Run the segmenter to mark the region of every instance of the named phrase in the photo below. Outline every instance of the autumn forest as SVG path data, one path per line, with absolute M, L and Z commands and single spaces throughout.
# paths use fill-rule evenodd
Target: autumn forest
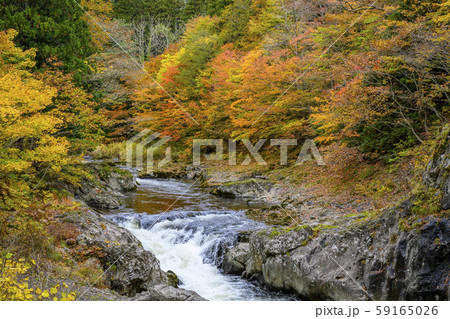
M 131 298 L 146 289 L 117 284 L 111 271 L 122 271 L 108 255 L 110 247 L 79 240 L 84 236 L 82 223 L 72 214 L 86 214 L 90 206 L 85 185 L 96 184 L 97 193 L 112 174 L 125 174 L 117 167 L 125 163 L 125 142 L 145 129 L 170 137 L 172 161 L 157 175 L 173 177 L 189 171 L 192 161 L 193 141 L 197 139 L 220 139 L 237 143 L 237 165 L 230 166 L 228 157 L 205 164 L 209 176 L 201 178 L 201 186 L 213 194 L 236 197 L 233 180 L 216 176 L 239 176 L 237 184 L 249 176 L 275 187 L 281 204 L 269 209 L 251 210 L 252 217 L 275 226 L 267 238 L 302 231 L 306 224 L 311 225 L 310 240 L 345 224 L 356 222 L 378 224 L 367 233 L 381 235 L 385 221 L 375 222 L 388 209 L 395 209 L 407 200 L 411 203 L 409 212 L 396 218 L 397 233 L 386 240 L 392 244 L 405 233 L 419 229 L 431 220 L 449 226 L 445 202 L 448 192 L 442 160 L 431 173 L 434 161 L 447 149 L 450 109 L 450 51 L 449 42 L 450 2 L 446 0 L 30 0 L 0 0 L 0 300 L 77 300 L 81 296 L 90 296 L 83 287 L 94 287 L 100 291 L 113 291 L 103 299 Z M 297 166 L 295 161 L 302 147 L 288 147 L 289 160 L 286 164 L 279 161 L 280 149 L 267 142 L 258 149 L 267 163 L 263 166 L 245 160 L 249 153 L 242 141 L 275 140 L 314 141 L 326 165 L 309 162 Z M 423 291 L 419 295 L 409 292 L 396 296 L 368 284 L 362 298 L 435 300 Z M 449 261 L 449 237 L 444 230 L 439 237 L 443 264 Z M 440 291 L 448 290 L 448 272 L 437 281 L 446 283 Z M 300 298 L 321 298 L 322 292 L 309 296 L 298 290 Z M 320 206 L 305 211 L 305 202 Z M 164 158 L 162 150 L 154 156 Z

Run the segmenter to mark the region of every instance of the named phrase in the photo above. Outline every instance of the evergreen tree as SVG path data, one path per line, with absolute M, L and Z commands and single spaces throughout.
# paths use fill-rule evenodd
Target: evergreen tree
M 183 16 L 186 22 L 187 21 L 198 16 L 206 15 L 215 16 L 219 16 L 224 8 L 233 2 L 233 0 L 187 0 L 186 5 L 184 9 Z
M 84 59 L 92 54 L 93 50 L 88 25 L 82 18 L 84 14 L 83 10 L 72 0 L 23 0 L 19 1 L 7 0 L 0 0 L 0 30 L 15 29 L 20 32 L 15 39 L 15 43 L 23 49 L 37 48 L 36 62 L 38 67 L 44 63 L 49 58 L 56 55 L 64 64 L 64 69 L 68 71 L 87 71 L 88 67 L 85 62 Z
M 137 21 L 143 19 L 152 19 L 158 21 L 162 21 L 169 22 L 172 27 L 181 21 L 184 4 L 184 1 L 180 0 L 118 0 L 114 5 L 114 12 L 115 16 L 128 22 Z

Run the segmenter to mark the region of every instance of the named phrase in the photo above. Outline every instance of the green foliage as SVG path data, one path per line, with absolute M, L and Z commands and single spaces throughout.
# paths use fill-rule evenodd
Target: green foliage
M 188 24 L 187 29 L 183 37 L 183 49 L 178 52 L 174 57 L 175 61 L 179 61 L 180 67 L 179 74 L 174 77 L 181 84 L 187 88 L 195 88 L 196 84 L 196 80 L 200 75 L 219 48 L 220 44 L 217 33 L 217 20 L 207 17 L 201 17 Z M 188 92 L 188 94 L 192 94 L 194 92 Z
M 220 18 L 221 23 L 220 25 L 222 42 L 226 43 L 239 43 L 244 36 L 246 32 L 248 23 L 249 23 L 252 14 L 251 9 L 252 0 L 236 0 L 224 10 Z
M 96 105 L 91 96 L 75 84 L 72 73 L 65 74 L 56 67 L 44 69 L 34 74 L 30 71 L 35 65 L 35 49 L 25 51 L 15 46 L 13 40 L 18 32 L 11 30 L 7 32 L 0 32 L 0 78 L 3 86 L 0 92 L 0 124 L 2 128 L 0 132 L 0 172 L 2 179 L 0 186 L 0 208 L 5 209 L 12 209 L 26 206 L 33 196 L 46 196 L 49 189 L 60 187 L 59 182 L 64 181 L 76 184 L 83 171 L 76 167 L 80 160 L 79 156 L 89 148 L 93 149 L 102 137 L 101 125 L 104 118 L 95 110 Z
M 358 134 L 358 137 L 348 139 L 350 140 L 349 145 L 358 147 L 364 153 L 368 153 L 377 154 L 378 156 L 389 155 L 396 153 L 414 146 L 417 142 L 413 134 L 409 128 L 389 123 L 388 119 L 382 119 L 372 125 L 360 125 L 355 129 Z
M 143 19 L 152 19 L 159 22 L 165 21 L 171 28 L 175 28 L 182 22 L 183 16 L 183 9 L 184 3 L 180 0 L 118 0 L 113 4 L 114 12 L 114 16 L 128 22 L 134 22 Z
M 187 21 L 198 16 L 210 15 L 211 16 L 218 16 L 224 8 L 233 2 L 233 0 L 188 0 L 183 10 L 183 20 Z
M 73 74 L 65 74 L 58 69 L 62 64 L 58 61 L 50 61 L 43 70 L 36 75 L 46 84 L 57 89 L 57 94 L 52 100 L 52 104 L 46 107 L 44 113 L 51 115 L 61 121 L 56 127 L 59 136 L 65 137 L 70 143 L 70 154 L 83 154 L 85 151 L 94 149 L 101 141 L 104 135 L 102 129 L 105 124 L 104 114 L 101 110 L 97 110 L 98 106 L 92 95 L 88 93 L 81 87 L 76 84 Z
M 15 41 L 18 46 L 24 49 L 37 48 L 37 53 L 36 58 L 37 66 L 44 64 L 49 57 L 57 56 L 64 64 L 63 66 L 66 71 L 89 72 L 89 67 L 84 60 L 94 52 L 91 43 L 91 36 L 88 25 L 83 19 L 84 13 L 80 7 L 73 1 L 69 0 L 32 0 L 22 1 L 0 0 L 0 30 L 15 29 L 19 31 Z
M 95 159 L 100 160 L 113 160 L 124 161 L 126 160 L 125 155 L 126 146 L 125 143 L 112 143 L 110 144 L 104 144 L 100 145 L 93 151 L 89 154 Z
M 174 27 L 178 24 L 183 24 L 191 19 L 201 16 L 210 15 L 210 16 L 219 15 L 226 6 L 233 2 L 233 0 L 189 0 L 185 1 L 181 0 L 119 0 L 114 2 L 114 15 L 118 18 L 123 19 L 128 22 L 140 20 L 142 18 L 151 18 L 161 22 L 162 21 L 169 21 L 170 26 Z
M 6 33 L 0 31 L 0 79 L 2 86 L 0 93 L 0 124 L 2 128 L 0 132 L 0 172 L 2 179 L 0 186 L 0 205 L 8 209 L 14 207 L 14 198 L 19 198 L 27 195 L 35 188 L 39 187 L 41 181 L 50 171 L 57 172 L 61 171 L 62 167 L 69 164 L 70 160 L 67 156 L 68 142 L 63 138 L 54 136 L 57 125 L 62 124 L 59 119 L 43 112 L 52 102 L 52 98 L 56 97 L 56 90 L 37 79 L 30 73 L 29 69 L 34 66 L 34 50 L 24 51 L 14 46 L 12 40 L 17 33 L 11 30 Z

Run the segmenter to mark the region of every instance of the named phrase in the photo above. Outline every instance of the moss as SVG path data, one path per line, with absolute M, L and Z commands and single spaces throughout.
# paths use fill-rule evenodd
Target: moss
M 51 260 L 57 262 L 62 261 L 63 259 L 62 255 L 58 252 L 53 250 L 47 252 L 47 257 Z
M 413 215 L 427 216 L 428 215 L 434 215 L 438 213 L 442 210 L 441 203 L 443 195 L 441 191 L 435 188 L 423 186 L 415 191 L 414 201 L 413 203 L 414 205 L 411 211 Z
M 210 186 L 207 180 L 203 180 L 202 178 L 200 185 L 200 187 L 205 188 L 209 187 Z
M 362 217 L 360 218 L 367 217 L 369 214 L 369 212 L 365 211 L 367 212 L 358 213 L 354 213 L 343 216 L 343 218 Z
M 269 182 L 265 181 L 261 181 L 255 182 L 257 181 L 253 178 L 248 179 L 242 180 L 241 180 L 230 182 L 223 183 L 222 186 L 229 186 L 240 185 L 253 184 L 257 186 L 258 184 L 262 186 L 266 184 Z M 263 185 L 261 185 L 262 183 Z
M 312 228 L 308 225 L 299 225 L 295 227 L 291 230 L 298 231 L 305 229 Z
M 354 214 L 350 214 L 345 216 L 343 216 L 348 218 L 353 217 L 359 217 L 352 221 L 351 224 L 344 228 L 341 232 L 341 233 L 346 232 L 352 230 L 363 229 L 367 227 L 369 221 L 375 220 L 376 219 L 380 217 L 380 212 L 376 210 L 372 211 L 367 211 L 362 213 Z
M 288 231 L 273 230 L 268 236 L 272 239 L 278 236 L 288 232 Z
M 78 274 L 80 274 L 86 280 L 88 284 L 98 288 L 104 288 L 105 284 L 103 280 L 99 280 L 99 278 L 103 278 L 104 273 L 102 269 L 101 268 L 87 267 L 82 267 L 78 270 Z
M 179 279 L 175 273 L 169 270 L 167 273 L 168 283 L 169 286 L 174 286 L 172 287 L 178 288 L 179 283 Z
M 254 183 L 253 179 L 248 179 L 250 180 L 243 180 L 231 182 L 228 182 L 221 185 L 225 186 L 230 186 L 239 185 L 252 184 Z
M 132 177 L 132 173 L 126 170 L 118 168 L 119 167 L 113 167 L 112 171 L 120 175 L 120 176 L 127 177 Z
M 359 174 L 359 178 L 363 179 L 367 179 L 371 177 L 376 174 L 376 170 L 372 167 L 369 167 L 364 170 Z
M 270 213 L 267 215 L 268 218 L 272 220 L 278 218 L 278 214 L 274 212 Z
M 273 239 L 274 238 L 280 235 L 282 235 L 288 233 L 292 231 L 298 231 L 306 229 L 310 229 L 312 228 L 308 225 L 298 225 L 300 226 L 293 227 L 289 227 L 279 228 L 273 229 L 271 233 L 267 236 Z M 262 233 L 266 235 L 268 233 Z
M 392 234 L 390 237 L 390 241 L 391 243 L 395 243 L 397 241 L 398 237 L 398 235 L 396 234 Z
M 99 174 L 100 178 L 105 179 L 111 176 L 112 173 L 115 173 L 122 177 L 127 178 L 132 177 L 132 174 L 128 171 L 124 170 L 109 164 L 102 164 L 101 170 L 100 170 L 98 174 Z
M 411 225 L 410 227 L 409 219 L 407 218 L 403 218 L 399 220 L 399 229 L 404 232 L 407 232 L 411 230 Z
M 305 246 L 310 242 L 313 237 L 314 236 L 309 236 L 308 238 L 304 240 L 301 244 L 301 246 Z
M 434 160 L 438 158 L 442 153 L 444 153 L 447 148 L 448 144 L 448 137 L 450 133 L 450 124 L 448 124 L 443 127 L 442 132 L 439 137 L 436 141 L 432 148 L 432 155 L 433 153 L 432 159 Z
M 335 225 L 323 224 L 319 224 L 313 228 L 315 235 L 317 235 L 321 232 L 324 231 L 338 228 L 339 227 Z

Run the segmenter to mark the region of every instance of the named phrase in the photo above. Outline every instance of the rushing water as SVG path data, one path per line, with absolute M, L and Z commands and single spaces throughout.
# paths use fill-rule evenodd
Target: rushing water
M 136 192 L 128 194 L 124 200 L 126 206 L 110 216 L 112 220 L 130 230 L 142 243 L 144 248 L 154 253 L 161 263 L 161 268 L 166 271 L 170 270 L 176 273 L 182 283 L 180 287 L 195 291 L 205 298 L 211 300 L 292 300 L 292 296 L 266 290 L 255 283 L 249 282 L 237 276 L 224 275 L 218 267 L 222 262 L 224 251 L 235 244 L 237 236 L 240 231 L 258 229 L 266 226 L 259 222 L 247 218 L 243 212 L 248 206 L 244 201 L 224 199 L 208 194 L 186 182 L 172 180 L 138 179 L 139 186 Z

